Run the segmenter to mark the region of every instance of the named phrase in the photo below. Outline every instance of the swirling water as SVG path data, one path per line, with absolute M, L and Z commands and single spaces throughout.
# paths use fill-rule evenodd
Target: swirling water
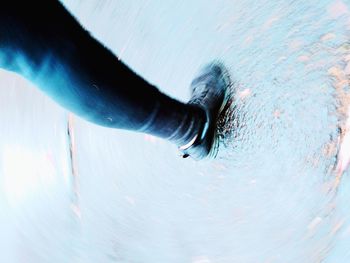
M 175 147 L 164 141 L 145 135 L 98 127 L 69 114 L 45 97 L 26 81 L 6 72 L 1 72 L 1 98 L 3 109 L 0 117 L 4 127 L 1 131 L 1 189 L 0 198 L 1 262 L 116 262 L 140 263 L 153 262 L 230 263 L 348 262 L 350 248 L 349 200 L 350 188 L 347 167 L 349 159 L 348 132 L 350 56 L 350 3 L 346 0 L 277 1 L 257 0 L 180 1 L 170 0 L 73 1 L 65 0 L 65 4 L 88 30 L 137 72 L 168 94 L 183 101 L 188 99 L 188 86 L 199 67 L 217 58 L 227 65 L 232 81 L 232 99 L 220 126 L 221 142 L 218 158 L 214 161 L 198 162 L 179 158 Z

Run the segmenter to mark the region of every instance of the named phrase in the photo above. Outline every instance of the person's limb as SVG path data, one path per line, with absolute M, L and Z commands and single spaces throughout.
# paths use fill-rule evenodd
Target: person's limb
M 0 13 L 0 67 L 18 73 L 33 82 L 44 92 L 67 109 L 92 122 L 103 126 L 124 129 L 147 133 L 170 140 L 179 145 L 184 145 L 191 141 L 202 128 L 206 118 L 204 110 L 199 107 L 181 103 L 163 94 L 132 71 L 114 56 L 111 52 L 92 37 L 80 25 L 58 1 L 51 0 L 36 2 L 21 2 L 18 7 L 12 0 L 1 6 Z
M 223 65 L 213 64 L 206 68 L 202 74 L 192 84 L 192 98 L 186 105 L 163 94 L 156 88 L 137 75 L 121 62 L 111 52 L 92 37 L 80 25 L 57 0 L 48 0 L 37 2 L 19 1 L 11 0 L 2 4 L 0 11 L 0 67 L 17 73 L 33 82 L 44 92 L 67 109 L 92 122 L 104 126 L 143 132 L 169 140 L 177 144 L 186 157 L 190 155 L 196 159 L 201 159 L 210 155 L 217 144 L 216 127 L 218 116 L 225 103 L 229 83 L 226 79 L 226 74 Z

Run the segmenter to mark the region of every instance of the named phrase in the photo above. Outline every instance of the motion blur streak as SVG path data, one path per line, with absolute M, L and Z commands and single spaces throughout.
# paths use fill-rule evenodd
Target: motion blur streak
M 180 159 L 174 146 L 151 136 L 98 127 L 67 113 L 25 80 L 7 72 L 0 71 L 0 159 L 0 262 L 19 263 L 73 262 L 170 263 L 347 263 L 350 256 L 350 180 L 349 175 L 350 117 L 350 0 L 104 0 L 64 0 L 65 4 L 86 28 L 132 68 L 166 93 L 183 101 L 189 98 L 189 85 L 199 68 L 214 59 L 219 59 L 227 65 L 233 80 L 231 103 L 221 121 L 222 141 L 218 159 L 206 163 Z

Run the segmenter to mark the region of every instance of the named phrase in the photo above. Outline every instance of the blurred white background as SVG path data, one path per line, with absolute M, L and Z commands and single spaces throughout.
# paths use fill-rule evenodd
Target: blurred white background
M 17 263 L 71 262 L 170 263 L 347 263 L 350 255 L 350 188 L 347 168 L 349 153 L 347 132 L 350 128 L 348 121 L 350 60 L 350 2 L 346 0 L 274 0 L 216 0 L 65 0 L 64 4 L 90 32 L 137 72 L 171 96 L 186 102 L 189 95 L 188 87 L 198 68 L 214 59 L 221 59 L 229 68 L 235 87 L 234 106 L 227 116 L 236 120 L 227 124 L 228 129 L 217 160 L 200 162 L 180 158 L 174 145 L 150 136 L 104 128 L 88 123 L 59 107 L 27 81 L 11 73 L 0 71 L 0 124 L 0 262 Z

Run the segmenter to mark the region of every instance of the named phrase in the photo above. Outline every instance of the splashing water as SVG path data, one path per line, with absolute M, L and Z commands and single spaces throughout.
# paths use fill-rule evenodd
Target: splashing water
M 97 127 L 75 117 L 68 118 L 66 113 L 22 79 L 1 71 L 0 85 L 8 89 L 0 89 L 4 112 L 0 116 L 4 128 L 1 132 L 1 163 L 0 225 L 2 253 L 0 262 L 137 262 L 245 263 L 346 262 L 350 249 L 349 199 L 350 189 L 348 174 L 350 135 L 349 115 L 350 97 L 349 83 L 350 69 L 350 3 L 344 0 L 276 1 L 260 0 L 233 1 L 229 0 L 209 1 L 142 0 L 134 1 L 75 1 L 65 0 L 65 4 L 92 33 L 135 70 L 166 93 L 183 101 L 188 99 L 188 87 L 198 68 L 214 59 L 222 60 L 228 67 L 232 80 L 232 98 L 220 122 L 221 141 L 219 155 L 215 161 L 199 162 L 179 158 L 174 147 L 154 137 Z M 22 172 L 29 168 L 30 188 L 21 184 L 15 190 L 8 171 Z M 21 197 L 20 205 L 12 201 L 11 196 Z M 10 156 L 5 151 L 16 144 Z

